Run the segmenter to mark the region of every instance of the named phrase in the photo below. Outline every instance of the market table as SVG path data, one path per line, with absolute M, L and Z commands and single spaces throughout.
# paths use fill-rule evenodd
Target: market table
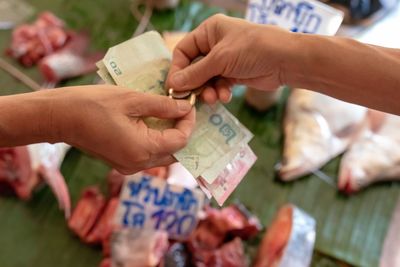
M 255 135 L 251 145 L 259 159 L 233 195 L 230 200 L 238 199 L 250 208 L 261 220 L 264 225 L 268 225 L 279 207 L 288 202 L 295 204 L 315 217 L 317 221 L 317 238 L 313 266 L 344 266 L 329 257 L 336 258 L 355 266 L 378 266 L 383 243 L 400 190 L 399 184 L 390 182 L 372 186 L 353 196 L 345 196 L 337 192 L 337 189 L 313 175 L 286 184 L 275 179 L 274 166 L 280 159 L 283 139 L 281 125 L 284 114 L 285 96 L 277 106 L 265 113 L 258 113 L 247 106 L 242 99 L 243 90 L 239 88 L 235 91 L 235 97 L 228 107 Z M 0 266 L 5 267 L 34 266 L 97 266 L 101 258 L 101 250 L 83 244 L 68 230 L 62 213 L 58 209 L 55 199 L 46 186 L 36 191 L 30 202 L 24 202 L 11 197 L 0 197 Z M 129 11 L 129 0 L 99 1 L 58 0 L 49 1 L 40 0 L 29 1 L 38 11 L 50 10 L 65 20 L 71 29 L 87 29 L 93 39 L 92 48 L 104 50 L 113 45 L 130 38 L 137 24 Z M 102 162 L 74 149 L 67 154 L 61 168 L 70 189 L 73 202 L 75 204 L 83 188 L 94 183 L 101 184 L 104 188 L 104 178 L 110 168 Z M 152 23 L 159 31 L 170 30 L 190 30 L 212 14 L 226 11 L 220 8 L 210 7 L 198 2 L 183 1 L 176 11 L 157 12 L 152 18 Z M 30 90 L 0 70 L 0 95 L 28 92 Z M 336 180 L 339 158 L 333 160 L 321 170 L 326 174 Z M 96 75 L 90 75 L 72 80 L 60 85 L 90 84 L 96 81 Z M 0 50 L 4 51 L 10 39 L 10 31 L 0 31 Z M 249 256 L 254 255 L 258 239 L 248 243 L 247 250 Z M 35 69 L 22 70 L 39 82 L 41 78 Z M 231 14 L 240 17 L 240 12 Z M 6 59 L 16 66 L 14 61 Z

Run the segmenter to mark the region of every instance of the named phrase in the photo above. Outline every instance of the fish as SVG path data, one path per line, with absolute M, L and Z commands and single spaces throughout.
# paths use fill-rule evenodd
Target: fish
M 328 96 L 303 89 L 294 89 L 291 93 L 288 100 L 284 122 L 284 139 L 283 159 L 278 169 L 279 177 L 284 181 L 291 181 L 316 171 L 332 159 L 344 152 L 350 145 L 362 132 L 366 128 L 365 117 L 368 110 L 364 107 L 338 100 Z
M 316 235 L 316 224 L 315 219 L 297 207 L 291 204 L 286 204 L 279 209 L 262 240 L 255 259 L 253 267 L 308 267 L 311 261 Z
M 347 152 L 344 155 L 341 160 L 339 171 L 338 188 L 345 193 L 350 194 L 357 192 L 371 184 L 382 181 L 395 180 L 399 180 L 400 176 L 400 116 L 389 114 L 373 110 L 368 110 L 368 127 L 358 139 L 354 141 Z
M 289 206 L 285 206 L 279 210 L 265 235 L 262 240 L 261 244 L 259 248 L 254 267 L 261 267 L 274 266 L 276 262 L 280 260 L 284 252 L 284 249 L 289 240 L 292 227 L 292 208 Z

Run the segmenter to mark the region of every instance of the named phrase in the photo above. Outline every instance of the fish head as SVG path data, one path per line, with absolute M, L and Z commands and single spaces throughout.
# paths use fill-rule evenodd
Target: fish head
M 339 173 L 338 189 L 348 194 L 354 193 L 358 191 L 372 183 L 387 179 L 399 177 L 400 175 L 400 154 L 397 143 L 390 139 L 383 136 L 372 133 L 364 136 L 354 144 L 347 153 L 343 156 Z
M 339 138 L 332 133 L 329 126 L 320 116 L 308 112 L 301 115 L 299 114 L 285 125 L 285 142 L 283 154 L 283 160 L 279 169 L 279 176 L 284 181 L 291 181 L 313 172 L 321 167 L 334 157 L 342 152 L 346 145 L 344 139 Z

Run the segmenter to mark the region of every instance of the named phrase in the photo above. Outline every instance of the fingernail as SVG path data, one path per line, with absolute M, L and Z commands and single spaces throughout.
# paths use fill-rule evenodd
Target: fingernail
M 175 87 L 180 88 L 184 87 L 186 85 L 186 81 L 185 77 L 183 73 L 177 72 L 179 73 L 175 73 L 172 78 L 173 82 Z
M 185 112 L 189 112 L 191 110 L 192 106 L 189 102 L 190 101 L 184 100 L 176 100 L 177 102 L 177 104 L 179 111 Z

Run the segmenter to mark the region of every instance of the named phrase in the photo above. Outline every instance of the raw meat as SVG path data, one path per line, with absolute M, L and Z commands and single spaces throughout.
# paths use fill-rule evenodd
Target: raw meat
M 31 163 L 29 152 L 26 146 L 20 146 L 22 147 L 6 148 L 0 148 L 0 191 L 4 192 L 9 191 L 13 192 L 21 199 L 26 200 L 30 198 L 32 193 L 33 189 L 39 184 L 40 180 L 38 176 L 32 168 Z
M 64 26 L 64 22 L 51 13 L 49 12 L 43 12 L 33 24 L 25 24 L 18 27 L 12 32 L 12 41 L 10 47 L 7 51 L 7 54 L 19 60 L 24 66 L 31 66 L 37 63 L 43 57 L 50 54 L 64 46 L 68 42 L 69 35 Z
M 113 230 L 114 230 L 114 216 L 119 203 L 119 199 L 117 197 L 113 197 L 115 198 L 110 199 L 106 207 L 101 216 L 98 220 L 96 224 L 88 236 L 87 235 L 86 241 L 89 243 L 96 244 L 100 244 L 104 241 L 109 239 Z
M 16 194 L 20 198 L 27 201 L 31 196 L 34 189 L 40 184 L 43 179 L 50 187 L 58 201 L 60 208 L 64 210 L 66 219 L 70 216 L 70 198 L 67 185 L 59 169 L 69 147 L 68 145 L 61 143 L 56 144 L 41 143 L 25 146 L 10 148 L 0 148 L 0 182 L 2 185 L 0 191 L 4 191 L 8 189 Z
M 68 226 L 83 242 L 88 242 L 87 238 L 90 232 L 93 228 L 100 216 L 106 204 L 105 198 L 100 192 L 99 188 L 95 186 L 86 189 L 83 193 L 68 222 Z
M 95 71 L 97 68 L 95 63 L 101 59 L 105 55 L 102 53 L 87 54 L 88 45 L 90 40 L 88 35 L 84 33 L 71 33 L 68 43 L 61 49 L 43 58 L 39 63 L 39 68 L 43 76 L 47 82 L 56 83 L 62 80 L 79 76 Z

